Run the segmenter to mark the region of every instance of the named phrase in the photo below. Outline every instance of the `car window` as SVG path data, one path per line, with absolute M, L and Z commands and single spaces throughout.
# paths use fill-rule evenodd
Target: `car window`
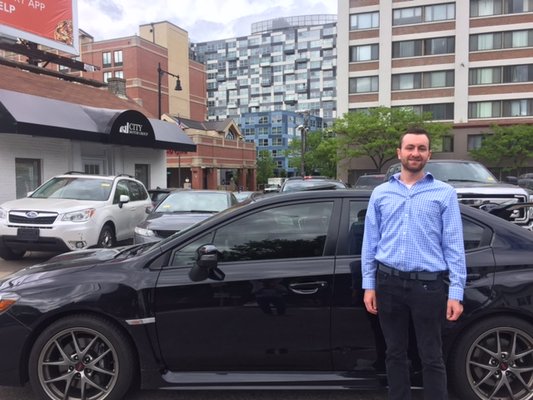
M 333 202 L 319 202 L 277 207 L 261 211 L 235 221 L 217 230 L 214 239 L 214 244 L 221 253 L 220 261 L 240 261 L 287 258 L 314 257 L 323 256 L 327 232 L 333 208 Z
M 128 186 L 130 194 L 130 200 L 133 201 L 141 201 L 147 199 L 147 194 L 143 187 L 136 182 L 132 181 L 128 181 Z
M 366 214 L 368 203 L 367 201 L 351 201 L 349 214 L 350 218 L 349 229 L 349 247 L 348 245 L 350 255 L 360 255 L 361 253 L 364 229 L 364 222 Z
M 206 244 L 211 244 L 213 234 L 211 232 L 187 244 L 183 247 L 173 253 L 170 263 L 170 266 L 175 267 L 192 267 L 194 262 L 196 258 L 196 252 L 198 248 Z
M 469 220 L 465 220 L 463 217 L 463 235 L 465 251 L 466 251 L 480 247 L 485 229 L 485 228 Z
M 78 177 L 67 178 L 61 177 L 59 178 L 54 178 L 44 184 L 33 193 L 30 197 L 37 198 L 57 198 L 83 200 L 98 201 L 105 201 L 109 196 L 111 188 L 110 180 L 93 179 Z
M 128 186 L 128 182 L 125 180 L 121 180 L 117 183 L 113 203 L 115 204 L 119 203 L 120 197 L 121 195 L 125 195 L 130 196 L 130 200 L 131 198 Z

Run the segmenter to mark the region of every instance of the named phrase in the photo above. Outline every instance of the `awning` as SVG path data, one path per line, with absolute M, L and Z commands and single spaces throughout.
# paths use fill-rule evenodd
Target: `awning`
M 175 123 L 146 118 L 141 112 L 134 110 L 118 110 L 92 107 L 6 90 L 0 88 L 0 133 L 8 133 L 61 138 L 74 140 L 126 145 L 140 147 L 164 149 L 187 152 L 196 152 L 196 146 L 183 130 Z

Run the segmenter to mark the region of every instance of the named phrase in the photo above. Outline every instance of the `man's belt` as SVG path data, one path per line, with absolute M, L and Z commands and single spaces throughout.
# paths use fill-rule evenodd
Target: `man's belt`
M 431 281 L 435 281 L 443 276 L 443 272 L 438 272 L 416 271 L 412 272 L 406 271 L 401 271 L 397 269 L 388 266 L 378 261 L 378 270 L 389 275 L 398 277 L 402 279 L 410 280 Z

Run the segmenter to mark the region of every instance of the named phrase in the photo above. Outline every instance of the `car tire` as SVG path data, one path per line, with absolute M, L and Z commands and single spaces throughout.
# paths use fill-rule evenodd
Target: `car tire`
M 13 250 L 3 245 L 0 245 L 0 257 L 7 261 L 12 260 L 19 260 L 23 258 L 26 252 L 27 251 L 21 250 Z
M 110 248 L 115 246 L 116 242 L 115 233 L 113 228 L 108 224 L 105 224 L 100 233 L 96 247 L 103 248 Z
M 503 399 L 524 400 L 532 398 L 533 386 L 533 376 L 532 372 L 533 364 L 533 325 L 520 319 L 506 316 L 501 316 L 482 321 L 473 326 L 460 337 L 457 345 L 451 355 L 450 376 L 451 386 L 461 400 L 494 399 Z
M 117 326 L 107 320 L 94 316 L 76 315 L 58 320 L 46 328 L 37 338 L 31 350 L 29 361 L 29 376 L 31 387 L 39 398 L 54 400 L 67 399 L 115 400 L 122 399 L 131 387 L 135 373 L 135 361 L 129 339 Z

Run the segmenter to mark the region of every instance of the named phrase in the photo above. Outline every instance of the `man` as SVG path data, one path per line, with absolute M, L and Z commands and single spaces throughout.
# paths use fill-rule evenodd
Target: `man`
M 412 319 L 423 369 L 424 391 L 425 400 L 447 399 L 447 379 L 442 353 L 441 327 L 445 317 L 450 321 L 457 321 L 463 310 L 462 302 L 466 273 L 462 224 L 456 192 L 452 187 L 436 179 L 429 173 L 424 172 L 424 168 L 431 155 L 429 134 L 422 129 L 410 129 L 401 137 L 397 154 L 401 164 L 401 171 L 373 190 L 367 211 L 362 251 L 362 286 L 365 290 L 364 301 L 367 311 L 378 315 L 386 344 L 386 364 L 390 400 L 411 400 L 409 366 L 407 354 L 409 339 L 409 320 Z M 445 283 L 445 274 L 449 276 L 449 289 Z

